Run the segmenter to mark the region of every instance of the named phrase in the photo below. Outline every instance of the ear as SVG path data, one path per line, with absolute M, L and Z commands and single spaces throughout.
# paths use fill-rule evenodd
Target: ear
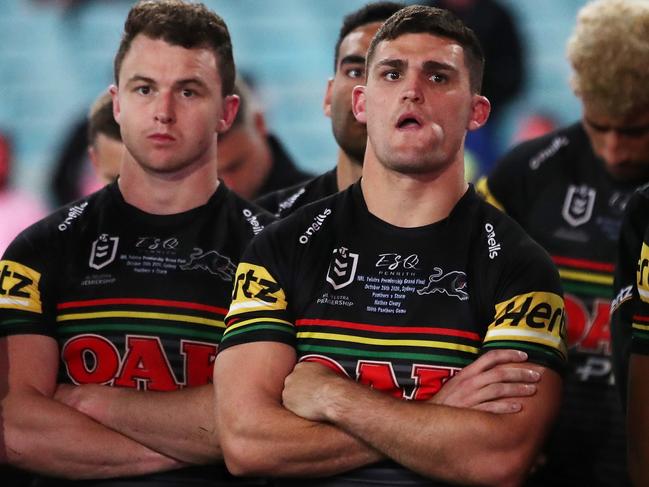
M 331 108 L 332 92 L 333 78 L 329 78 L 328 80 L 324 98 L 323 103 L 323 110 L 326 117 L 331 117 Z
M 119 89 L 117 85 L 111 84 L 108 91 L 111 95 L 113 107 L 113 115 L 115 120 L 119 125 L 120 119 L 121 110 L 118 96 L 119 92 Z
M 255 111 L 252 115 L 253 119 L 253 123 L 256 130 L 260 135 L 267 136 L 267 127 L 265 122 L 265 118 L 263 113 L 259 111 Z
M 358 85 L 353 88 L 352 95 L 352 107 L 353 113 L 357 121 L 361 123 L 367 123 L 366 109 L 365 104 L 366 95 L 365 94 L 366 87 L 363 85 Z
M 88 148 L 88 155 L 91 162 L 94 168 L 97 173 L 99 170 L 99 162 L 98 157 L 95 149 L 91 144 Z
M 477 95 L 473 95 L 471 117 L 466 128 L 470 131 L 476 130 L 482 127 L 487 122 L 491 108 L 489 100 L 484 96 L 475 94 Z
M 218 133 L 222 133 L 227 131 L 231 126 L 235 118 L 240 104 L 240 100 L 238 95 L 229 95 L 224 98 L 223 103 L 223 109 L 222 118 L 218 120 L 216 131 Z

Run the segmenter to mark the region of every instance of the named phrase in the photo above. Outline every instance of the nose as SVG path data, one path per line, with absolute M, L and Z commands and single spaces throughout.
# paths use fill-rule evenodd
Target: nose
M 155 121 L 163 124 L 167 124 L 172 123 L 175 119 L 174 105 L 173 94 L 169 93 L 160 92 L 157 97 L 156 101 L 154 117 Z
M 423 93 L 420 84 L 419 80 L 414 76 L 407 80 L 404 84 L 404 89 L 402 95 L 402 101 L 408 101 L 414 103 L 421 103 L 423 100 Z
M 622 136 L 615 130 L 608 130 L 603 136 L 603 141 L 602 145 L 601 156 L 608 165 L 617 165 L 626 161 L 627 157 L 626 144 L 623 136 Z

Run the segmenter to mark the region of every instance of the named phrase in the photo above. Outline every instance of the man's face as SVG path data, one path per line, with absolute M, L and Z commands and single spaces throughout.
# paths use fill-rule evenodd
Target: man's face
M 235 127 L 219 137 L 217 152 L 218 156 L 218 174 L 228 187 L 236 193 L 246 199 L 254 199 L 265 181 L 272 167 L 272 153 L 266 135 L 265 125 L 262 113 L 254 113 L 249 116 L 253 119 Z
M 367 50 L 374 35 L 381 25 L 380 21 L 361 26 L 353 30 L 344 38 L 339 47 L 338 62 L 334 78 L 329 80 L 324 102 L 325 115 L 330 116 L 334 136 L 341 149 L 351 158 L 361 164 L 364 156 L 367 138 L 367 133 L 365 125 L 357 121 L 353 114 L 352 107 L 352 91 L 355 86 L 365 82 L 365 59 Z
M 583 125 L 589 137 L 594 153 L 604 161 L 606 169 L 612 177 L 620 181 L 637 182 L 644 182 L 649 180 L 649 110 L 638 113 L 630 116 L 614 118 L 597 112 L 584 103 Z
M 221 80 L 217 68 L 215 55 L 211 50 L 204 48 L 189 49 L 169 44 L 163 40 L 154 40 L 140 34 L 133 41 L 123 61 L 119 75 L 119 87 L 112 87 L 115 119 L 120 125 L 123 142 L 127 149 L 126 160 L 132 159 L 146 171 L 161 174 L 183 172 L 215 161 L 214 135 L 228 128 L 236 112 L 239 98 L 229 96 L 224 99 L 221 93 Z
M 375 155 L 381 164 L 390 169 L 401 173 L 420 174 L 437 173 L 454 162 L 462 164 L 461 149 L 466 131 L 477 129 L 485 123 L 489 112 L 489 103 L 486 98 L 473 93 L 470 88 L 468 68 L 465 66 L 463 48 L 453 40 L 426 34 L 405 34 L 395 39 L 382 42 L 378 45 L 367 75 L 367 86 L 354 89 L 354 107 L 357 118 L 367 123 L 368 137 Z

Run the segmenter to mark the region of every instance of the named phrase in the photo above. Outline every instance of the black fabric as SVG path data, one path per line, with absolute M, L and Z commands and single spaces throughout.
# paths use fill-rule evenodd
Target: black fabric
M 337 177 L 337 169 L 335 168 L 308 181 L 283 189 L 270 193 L 265 196 L 260 198 L 255 201 L 258 205 L 280 218 L 284 218 L 303 206 L 334 194 L 338 192 Z
M 470 187 L 446 219 L 420 228 L 398 228 L 370 214 L 358 182 L 345 191 L 306 206 L 273 225 L 251 243 L 240 264 L 221 349 L 256 341 L 279 341 L 296 347 L 299 360 L 315 360 L 388 394 L 408 400 L 425 400 L 433 396 L 446 380 L 485 351 L 494 348 L 516 348 L 526 351 L 532 361 L 561 371 L 565 353 L 562 300 L 558 276 L 546 252 L 533 242 L 510 218 L 481 200 Z M 407 485 L 440 485 L 407 471 L 395 464 L 380 464 L 341 475 L 341 486 L 354 481 L 369 485 Z M 534 315 L 538 305 L 545 309 L 545 319 Z M 336 478 L 321 485 L 339 485 Z
M 223 319 L 229 305 L 236 266 L 246 244 L 272 220 L 272 216 L 235 195 L 222 184 L 205 205 L 180 214 L 168 215 L 151 215 L 127 204 L 115 183 L 62 209 L 24 231 L 8 248 L 0 264 L 4 276 L 12 275 L 14 285 L 6 290 L 14 299 L 0 300 L 0 335 L 37 334 L 52 336 L 57 340 L 61 351 L 58 382 L 74 384 L 92 383 L 159 391 L 202 385 L 211 382 L 213 363 L 224 328 Z M 207 485 L 239 485 L 220 464 L 124 480 L 124 485 L 181 485 L 186 482 Z M 40 485 L 59 485 L 60 481 L 42 479 Z M 105 485 L 122 485 L 122 479 L 115 479 Z M 73 485 L 95 485 L 91 482 L 77 482 Z
M 613 290 L 613 273 L 618 238 L 624 208 L 637 185 L 615 181 L 605 169 L 604 162 L 595 155 L 581 123 L 576 123 L 544 136 L 524 143 L 509 152 L 487 178 L 487 188 L 480 186 L 483 192 L 493 198 L 540 244 L 550 253 L 561 274 L 566 303 L 569 344 L 569 371 L 565 378 L 563 404 L 557 424 L 547 443 L 543 460 L 529 485 L 568 485 L 619 486 L 629 485 L 626 469 L 625 451 L 626 447 L 623 411 L 615 388 L 612 359 L 609 313 Z
M 306 181 L 315 175 L 304 171 L 298 168 L 284 147 L 276 136 L 272 135 L 268 135 L 267 140 L 271 149 L 273 164 L 272 168 L 266 180 L 258 192 L 259 197 L 263 196 L 271 192 L 285 188 Z

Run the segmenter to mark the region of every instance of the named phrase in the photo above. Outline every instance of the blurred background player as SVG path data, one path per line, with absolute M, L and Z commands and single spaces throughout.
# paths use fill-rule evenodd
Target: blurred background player
M 329 171 L 309 181 L 270 194 L 257 200 L 258 204 L 279 217 L 285 217 L 300 207 L 345 189 L 360 178 L 367 139 L 366 126 L 355 119 L 352 110 L 352 94 L 353 87 L 365 81 L 365 61 L 366 53 L 372 38 L 382 23 L 405 5 L 395 2 L 373 2 L 345 16 L 339 33 L 334 52 L 334 76 L 328 80 L 323 105 L 325 115 L 331 119 L 332 131 L 338 147 L 336 167 Z
M 635 485 L 640 486 L 649 485 L 649 379 L 649 298 L 649 185 L 645 185 L 633 196 L 627 207 L 620 237 L 615 277 L 616 297 L 612 312 L 612 325 L 617 332 L 613 335 L 615 349 L 622 348 L 624 352 L 624 359 L 618 365 L 628 373 L 627 430 L 628 438 L 629 472 Z
M 634 189 L 649 179 L 649 92 L 646 81 L 649 62 L 649 3 L 630 0 L 600 0 L 588 4 L 581 9 L 573 35 L 568 43 L 568 57 L 573 69 L 572 86 L 583 107 L 581 121 L 542 137 L 522 144 L 511 151 L 479 186 L 487 198 L 517 220 L 551 255 L 560 272 L 565 293 L 569 342 L 569 371 L 566 377 L 563 405 L 557 426 L 550 439 L 532 485 L 564 485 L 627 486 L 623 413 L 614 385 L 609 318 L 616 247 L 624 208 Z M 619 376 L 617 383 L 624 388 L 625 376 Z
M 229 188 L 242 197 L 251 200 L 271 192 L 308 180 L 313 175 L 298 168 L 278 138 L 269 132 L 263 112 L 250 88 L 239 74 L 235 83 L 235 92 L 240 98 L 240 107 L 235 120 L 228 132 L 219 137 L 218 152 L 218 170 L 219 176 Z
M 88 136 L 88 154 L 94 168 L 98 181 L 101 185 L 108 184 L 116 180 L 119 174 L 119 168 L 122 158 L 124 147 L 121 138 L 120 127 L 114 119 L 112 97 L 108 91 L 99 96 L 92 106 L 89 113 Z

